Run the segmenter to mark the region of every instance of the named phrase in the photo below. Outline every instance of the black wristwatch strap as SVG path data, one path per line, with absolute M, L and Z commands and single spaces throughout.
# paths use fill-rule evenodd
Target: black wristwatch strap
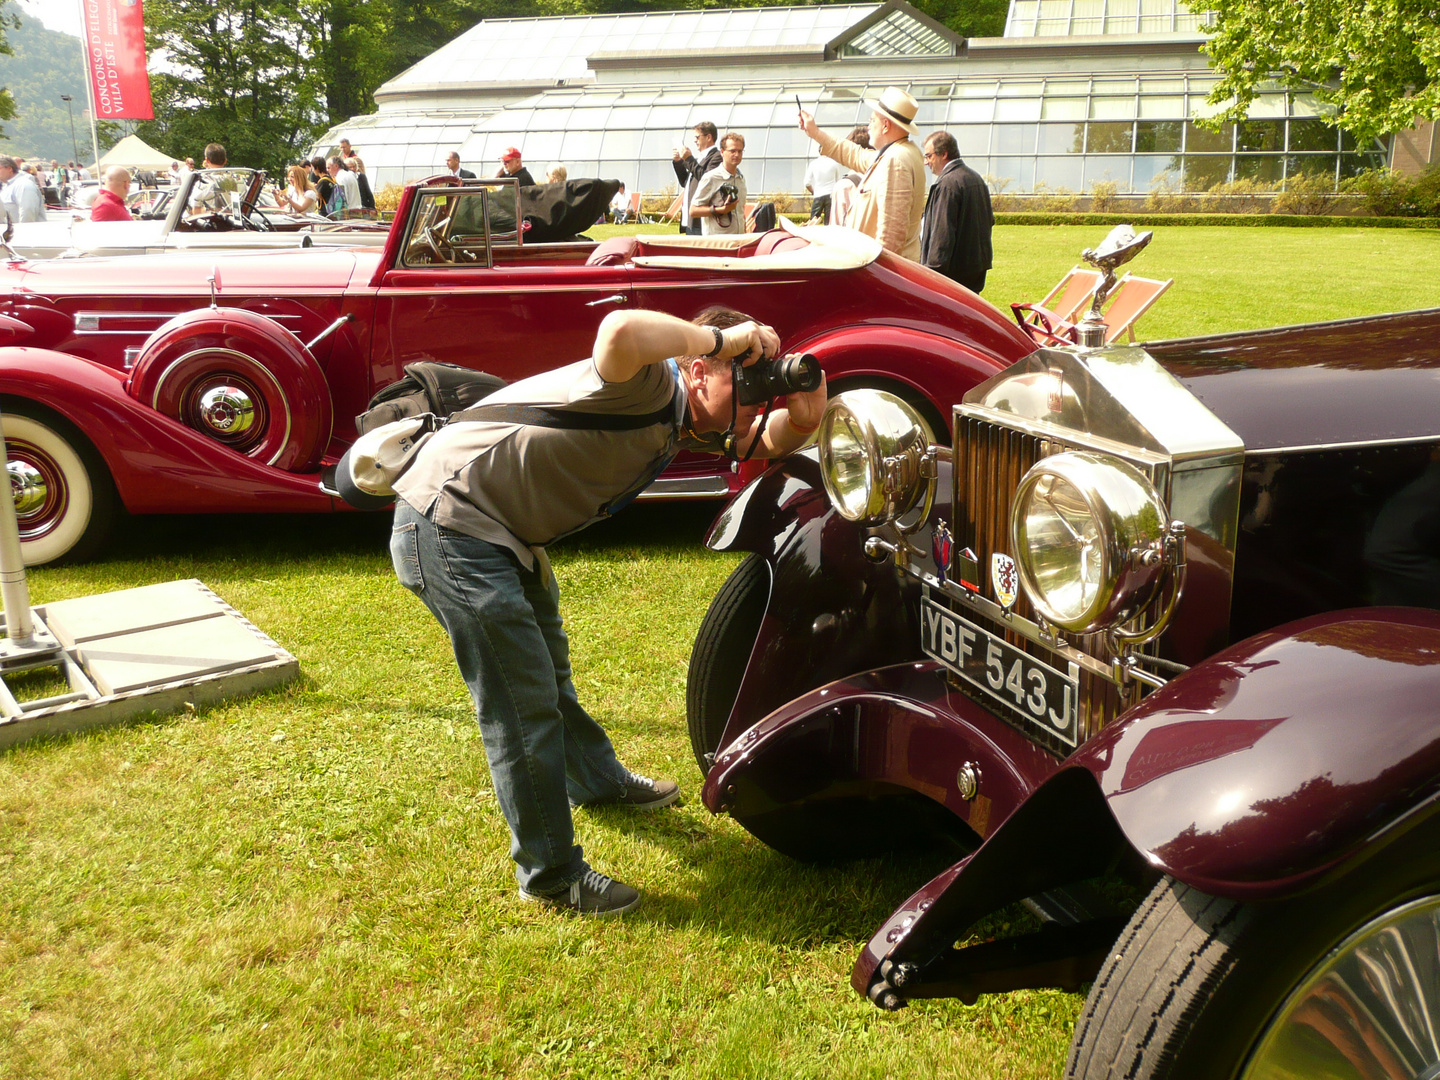
M 713 326 L 707 327 L 714 335 L 714 347 L 708 352 L 702 355 L 708 358 L 718 356 L 724 345 L 723 335 L 720 329 Z

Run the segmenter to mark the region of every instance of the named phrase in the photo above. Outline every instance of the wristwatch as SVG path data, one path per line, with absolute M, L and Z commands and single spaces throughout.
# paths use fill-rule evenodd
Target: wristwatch
M 708 352 L 701 355 L 707 358 L 718 356 L 724 345 L 724 341 L 722 331 L 718 328 L 713 326 L 705 327 L 714 334 L 714 347 Z

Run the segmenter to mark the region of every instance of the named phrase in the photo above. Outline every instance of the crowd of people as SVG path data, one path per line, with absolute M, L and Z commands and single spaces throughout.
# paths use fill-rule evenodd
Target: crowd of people
M 869 124 L 856 127 L 841 138 L 820 129 L 811 114 L 799 108 L 798 125 L 817 146 L 819 153 L 806 170 L 804 184 L 811 197 L 812 222 L 849 227 L 874 238 L 887 250 L 936 270 L 977 293 L 982 290 L 993 259 L 991 239 L 993 216 L 988 187 L 982 177 L 963 162 L 954 135 L 941 129 L 916 143 L 918 102 L 908 93 L 893 85 L 867 103 L 872 113 Z M 680 189 L 680 231 L 691 235 L 738 234 L 752 228 L 747 218 L 748 189 L 742 168 L 746 137 L 734 130 L 721 136 L 715 124 L 704 120 L 693 127 L 689 144 L 675 149 L 671 160 Z M 613 221 L 628 221 L 633 203 L 622 184 L 611 205 Z M 522 170 L 519 150 L 511 148 L 503 155 L 501 175 L 515 175 Z M 452 171 L 459 168 L 459 155 L 452 154 Z M 926 168 L 936 180 L 928 185 Z
M 799 108 L 798 125 L 819 149 L 804 175 L 814 222 L 849 227 L 874 238 L 887 250 L 936 270 L 978 293 L 992 264 L 992 212 L 987 184 L 962 161 L 955 138 L 947 131 L 935 131 L 918 144 L 917 101 L 893 85 L 866 103 L 871 109 L 870 122 L 841 136 L 820 129 L 811 114 Z M 715 124 L 704 120 L 693 127 L 689 145 L 675 148 L 671 162 L 680 188 L 680 231 L 694 235 L 737 234 L 747 231 L 748 188 L 742 168 L 746 137 L 732 130 L 721 136 Z M 281 208 L 291 213 L 336 218 L 354 210 L 375 211 L 375 201 L 363 161 L 344 137 L 334 157 L 317 156 L 290 166 L 274 193 Z M 0 206 L 11 221 L 43 220 L 46 188 L 60 188 L 90 177 L 87 169 L 51 162 L 49 167 L 0 156 Z M 123 178 L 113 169 L 107 172 L 90 214 L 96 220 L 121 219 L 125 194 L 133 181 L 127 169 Z M 513 178 L 522 186 L 536 183 L 517 147 L 502 152 L 496 178 Z M 616 222 L 629 220 L 633 201 L 622 183 L 609 208 Z M 459 179 L 475 179 L 475 173 L 462 167 L 458 152 L 449 153 L 444 172 Z M 211 168 L 225 165 L 224 149 L 213 143 L 206 147 L 204 165 Z M 177 183 L 194 167 L 193 160 L 173 161 L 167 178 Z M 555 161 L 546 169 L 545 184 L 566 182 L 567 167 Z M 927 184 L 927 167 L 936 182 Z
M 348 138 L 340 138 L 338 153 L 329 157 L 318 155 L 287 167 L 285 187 L 276 187 L 276 197 L 281 207 L 291 213 L 338 218 L 357 210 L 372 212 L 376 210 L 374 194 L 365 171 L 364 162 L 355 151 Z

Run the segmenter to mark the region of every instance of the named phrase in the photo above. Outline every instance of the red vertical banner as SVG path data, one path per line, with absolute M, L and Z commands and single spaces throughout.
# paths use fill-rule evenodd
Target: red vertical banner
M 97 119 L 153 119 L 153 110 L 146 64 L 142 0 L 82 0 L 87 65 Z

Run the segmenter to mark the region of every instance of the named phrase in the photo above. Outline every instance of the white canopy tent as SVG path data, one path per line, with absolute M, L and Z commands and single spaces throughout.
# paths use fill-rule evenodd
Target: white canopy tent
M 174 159 L 157 151 L 137 136 L 132 134 L 124 138 L 108 151 L 98 162 L 96 168 L 97 175 L 101 176 L 111 167 L 118 165 L 134 170 L 147 169 L 159 173 L 167 171 Z

